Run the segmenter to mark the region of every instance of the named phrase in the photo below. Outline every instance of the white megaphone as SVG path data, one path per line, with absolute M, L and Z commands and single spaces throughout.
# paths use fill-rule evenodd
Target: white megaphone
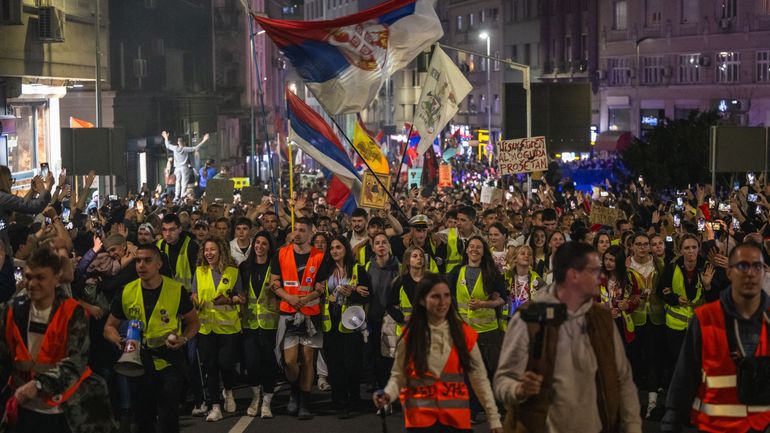
M 368 334 L 365 310 L 360 306 L 354 305 L 349 307 L 348 307 L 342 315 L 341 322 L 344 328 L 353 331 L 358 331 L 363 333 L 365 343 L 368 339 Z
M 120 374 L 129 377 L 137 377 L 141 376 L 145 373 L 140 354 L 141 342 L 141 322 L 133 320 L 129 322 L 125 344 L 123 353 L 114 366 L 114 370 Z

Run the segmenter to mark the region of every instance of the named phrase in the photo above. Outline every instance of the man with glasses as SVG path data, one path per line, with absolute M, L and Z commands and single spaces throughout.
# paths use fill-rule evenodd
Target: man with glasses
M 536 302 L 527 303 L 520 307 L 509 323 L 501 350 L 498 367 L 494 379 L 494 391 L 498 400 L 505 402 L 517 422 L 522 424 L 527 431 L 572 432 L 617 431 L 627 433 L 642 433 L 638 395 L 620 334 L 607 310 L 592 300 L 599 295 L 599 276 L 601 267 L 598 253 L 589 245 L 578 242 L 567 242 L 559 248 L 553 258 L 554 283 L 541 290 Z M 541 353 L 529 354 L 533 347 L 540 347 Z M 530 338 L 536 338 L 534 345 L 530 345 Z
M 729 255 L 727 276 L 731 284 L 730 289 L 721 291 L 719 300 L 697 308 L 688 328 L 667 397 L 665 414 L 661 427 L 662 432 L 680 432 L 682 424 L 689 420 L 700 432 L 764 432 L 770 425 L 770 399 L 759 398 L 760 391 L 747 392 L 743 387 L 763 387 L 768 380 L 767 373 L 762 371 L 752 377 L 749 384 L 737 372 L 739 366 L 753 357 L 757 360 L 770 356 L 770 339 L 768 335 L 768 311 L 770 307 L 770 299 L 761 289 L 765 268 L 761 245 L 745 242 L 735 247 Z M 745 401 L 747 393 L 754 401 Z

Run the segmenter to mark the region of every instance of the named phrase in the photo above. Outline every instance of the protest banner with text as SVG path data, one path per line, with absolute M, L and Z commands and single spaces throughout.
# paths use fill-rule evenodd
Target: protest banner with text
M 500 175 L 524 173 L 528 172 L 545 171 L 548 165 L 546 146 L 546 140 L 544 136 L 523 138 L 509 140 L 505 140 L 498 143 L 498 167 Z

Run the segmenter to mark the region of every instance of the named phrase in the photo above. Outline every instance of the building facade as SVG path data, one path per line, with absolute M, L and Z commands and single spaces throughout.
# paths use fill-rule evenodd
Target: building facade
M 456 62 L 474 88 L 461 105 L 459 111 L 451 123 L 455 126 L 459 126 L 472 137 L 478 137 L 478 130 L 487 130 L 490 123 L 493 139 L 499 141 L 502 128 L 502 104 L 505 69 L 501 63 L 476 55 L 447 48 L 446 52 Z M 444 25 L 445 33 L 441 43 L 475 53 L 486 54 L 489 45 L 489 55 L 499 58 L 511 57 L 504 51 L 506 44 L 504 33 L 503 2 L 499 0 L 456 0 L 443 2 L 437 8 Z
M 97 32 L 94 15 L 95 0 L 74 1 L 54 0 L 42 4 L 33 0 L 7 0 L 0 9 L 0 126 L 0 164 L 10 166 L 19 188 L 27 185 L 41 163 L 47 163 L 55 173 L 62 169 L 60 127 L 67 127 L 71 115 L 95 123 L 95 100 L 93 90 L 96 79 L 96 39 L 98 33 L 101 43 L 101 70 L 103 94 L 103 126 L 111 126 L 113 116 L 111 110 L 111 95 L 109 91 L 109 57 L 108 34 L 110 27 L 108 0 L 100 0 L 101 29 Z M 91 114 L 90 119 L 80 107 L 82 101 L 79 92 L 84 89 L 90 89 L 91 98 L 86 103 Z
M 600 5 L 599 67 L 594 73 L 599 82 L 599 124 L 601 131 L 629 131 L 641 138 L 664 117 L 675 119 L 686 118 L 694 110 L 719 110 L 729 122 L 747 126 L 770 125 L 770 2 L 762 0 L 681 0 L 672 2 L 661 0 L 632 1 L 624 0 L 601 0 Z

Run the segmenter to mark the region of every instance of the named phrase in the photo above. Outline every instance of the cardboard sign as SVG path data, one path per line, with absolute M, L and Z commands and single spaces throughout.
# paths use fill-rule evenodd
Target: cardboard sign
M 365 171 L 363 176 L 362 183 L 361 196 L 359 202 L 362 207 L 377 209 L 385 209 L 388 204 L 388 196 L 386 191 L 390 188 L 390 176 L 386 174 L 378 174 L 377 176 L 381 182 L 385 185 L 386 189 L 383 188 L 375 178 L 374 174 L 369 171 Z
M 217 199 L 220 199 L 226 203 L 233 203 L 234 181 L 227 179 L 209 179 L 206 186 L 205 195 L 209 203 L 210 203 Z
M 410 190 L 414 184 L 419 188 L 421 186 L 422 174 L 422 168 L 410 168 L 408 171 L 407 186 Z
M 500 175 L 511 175 L 520 173 L 542 171 L 547 170 L 548 163 L 546 147 L 546 141 L 544 136 L 539 137 L 523 138 L 501 141 L 498 145 L 498 167 Z
M 241 203 L 249 203 L 260 204 L 264 193 L 264 189 L 260 187 L 256 186 L 250 186 L 241 190 Z
M 594 204 L 591 208 L 589 219 L 590 224 L 600 224 L 606 226 L 614 227 L 615 221 L 621 219 L 625 219 L 625 214 L 622 210 L 615 208 L 611 208 Z
M 452 169 L 451 165 L 447 164 L 441 164 L 439 167 L 439 175 L 438 186 L 441 188 L 447 187 L 450 188 L 453 186 L 452 177 Z
M 503 199 L 503 190 L 494 187 L 483 185 L 481 191 L 480 202 L 483 204 L 501 204 Z

